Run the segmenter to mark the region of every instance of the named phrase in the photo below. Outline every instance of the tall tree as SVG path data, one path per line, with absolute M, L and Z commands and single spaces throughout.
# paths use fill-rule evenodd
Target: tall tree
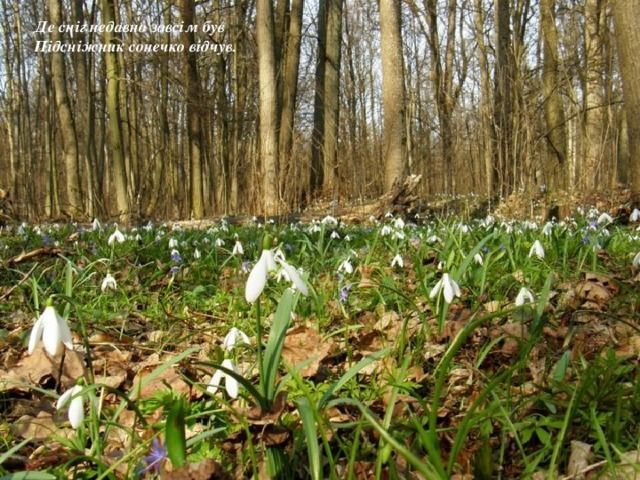
M 604 7 L 606 0 L 586 0 L 585 8 L 584 33 L 585 49 L 583 97 L 584 119 L 583 151 L 584 155 L 579 182 L 582 187 L 589 189 L 596 189 L 602 187 L 601 183 L 603 174 L 604 146 L 606 137 L 603 74 L 604 63 L 603 58 L 603 33 L 601 28 L 602 18 L 605 14 Z
M 404 66 L 401 29 L 401 5 L 400 0 L 379 0 L 380 16 L 381 54 L 382 60 L 384 125 L 383 142 L 385 165 L 385 190 L 389 191 L 398 183 L 402 182 L 407 168 L 407 133 L 405 121 L 406 101 L 404 78 Z
M 112 51 L 106 50 L 104 56 L 107 86 L 105 99 L 108 116 L 108 144 L 113 166 L 113 180 L 115 188 L 115 195 L 117 215 L 121 221 L 128 222 L 130 218 L 130 209 L 127 191 L 127 176 L 125 164 L 120 107 L 120 89 L 119 82 L 122 77 L 118 64 L 116 49 L 113 47 Z M 116 23 L 114 0 L 102 0 L 101 4 L 102 8 L 103 23 L 107 25 L 111 22 Z M 104 45 L 116 47 L 121 44 L 111 31 L 105 28 L 103 39 Z
M 271 215 L 278 214 L 280 209 L 278 181 L 278 148 L 277 125 L 277 91 L 275 61 L 273 9 L 272 0 L 256 0 L 256 37 L 258 49 L 260 132 L 260 158 L 262 166 L 263 184 L 263 202 L 262 209 L 265 215 Z
M 615 32 L 619 53 L 620 69 L 623 83 L 624 105 L 627 127 L 627 133 L 629 153 L 629 178 L 631 189 L 636 193 L 640 193 L 640 63 L 637 56 L 640 49 L 640 29 L 638 29 L 637 20 L 640 16 L 640 3 L 636 0 L 614 0 L 613 5 L 613 13 L 615 25 Z
M 284 56 L 282 82 L 283 89 L 282 93 L 280 126 L 279 135 L 279 164 L 281 169 L 290 167 L 293 139 L 295 110 L 297 93 L 300 56 L 304 0 L 292 0 L 289 15 L 289 25 L 286 38 L 286 46 Z
M 200 119 L 202 115 L 199 106 L 202 100 L 196 53 L 190 47 L 195 44 L 195 34 L 189 27 L 194 25 L 195 8 L 193 0 L 180 0 L 180 12 L 183 25 L 182 39 L 186 58 L 183 75 L 185 83 L 187 118 L 187 131 L 189 146 L 190 184 L 190 213 L 195 218 L 202 218 L 204 214 L 202 164 L 202 128 Z
M 315 81 L 314 126 L 312 142 L 311 185 L 312 190 L 317 191 L 322 188 L 328 195 L 335 195 L 337 166 L 338 127 L 340 102 L 340 82 L 342 6 L 343 0 L 320 0 L 318 12 L 318 45 Z
M 542 76 L 543 84 L 545 128 L 546 136 L 549 147 L 549 152 L 545 170 L 545 182 L 551 187 L 563 188 L 565 184 L 566 134 L 566 128 L 561 86 L 560 81 L 558 55 L 558 38 L 555 20 L 555 0 L 540 0 L 540 29 L 542 38 L 543 54 Z
M 496 147 L 494 151 L 494 176 L 493 180 L 494 186 L 499 186 L 499 191 L 505 196 L 511 193 L 514 186 L 514 174 L 512 160 L 512 115 L 513 111 L 512 82 L 514 78 L 514 65 L 511 48 L 510 0 L 495 0 L 495 26 L 496 43 L 494 105 L 494 141 Z M 497 191 L 493 187 L 491 191 Z
M 62 141 L 66 194 L 66 203 L 63 207 L 67 214 L 73 216 L 82 211 L 81 196 L 78 163 L 78 149 L 76 128 L 67 88 L 67 75 L 64 54 L 58 51 L 51 52 L 51 70 L 60 132 Z M 54 27 L 51 32 L 51 42 L 60 43 L 63 39 L 58 27 L 63 24 L 61 0 L 48 0 L 50 22 Z

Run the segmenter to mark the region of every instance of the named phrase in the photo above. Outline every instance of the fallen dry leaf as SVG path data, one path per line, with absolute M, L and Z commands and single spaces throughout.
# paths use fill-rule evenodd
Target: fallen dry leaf
M 332 350 L 334 345 L 332 340 L 324 340 L 316 331 L 305 326 L 298 326 L 289 330 L 286 335 L 282 353 L 282 358 L 295 368 L 299 365 L 311 361 L 306 365 L 300 369 L 299 374 L 304 378 L 309 378 L 315 376 L 318 372 L 322 362 Z

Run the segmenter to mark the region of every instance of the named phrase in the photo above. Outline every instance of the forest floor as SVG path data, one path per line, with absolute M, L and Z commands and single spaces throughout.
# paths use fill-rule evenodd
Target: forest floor
M 626 191 L 597 196 L 514 195 L 495 208 L 475 197 L 433 199 L 413 206 L 413 219 L 397 215 L 370 218 L 373 207 L 317 205 L 295 218 L 301 222 L 212 221 L 148 224 L 120 232 L 115 225 L 13 225 L 0 229 L 0 478 L 165 478 L 169 479 L 246 478 L 434 478 L 564 478 L 640 478 L 640 213 Z M 276 255 L 273 273 L 265 259 Z

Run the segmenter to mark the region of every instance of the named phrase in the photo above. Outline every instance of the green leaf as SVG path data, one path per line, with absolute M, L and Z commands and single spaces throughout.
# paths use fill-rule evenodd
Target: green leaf
M 278 373 L 282 351 L 287 331 L 291 318 L 291 313 L 293 306 L 294 293 L 291 289 L 287 289 L 283 294 L 278 305 L 271 328 L 265 349 L 263 360 L 263 366 L 262 370 L 264 377 L 262 380 L 264 388 L 264 394 L 269 405 L 273 402 L 275 395 L 275 385 Z
M 316 425 L 315 419 L 311 404 L 308 398 L 304 397 L 297 401 L 297 408 L 301 418 L 306 439 L 307 450 L 309 459 L 309 463 L 311 478 L 314 480 L 321 480 L 322 478 L 321 462 Z
M 171 408 L 167 417 L 165 428 L 165 441 L 169 458 L 174 468 L 182 466 L 186 460 L 186 446 L 185 423 L 185 412 L 184 397 L 181 396 L 177 402 Z
M 324 407 L 334 393 L 341 388 L 362 369 L 374 361 L 389 353 L 390 348 L 386 348 L 368 356 L 359 361 L 359 362 L 348 370 L 337 382 L 332 385 L 318 402 L 316 407 L 318 410 Z

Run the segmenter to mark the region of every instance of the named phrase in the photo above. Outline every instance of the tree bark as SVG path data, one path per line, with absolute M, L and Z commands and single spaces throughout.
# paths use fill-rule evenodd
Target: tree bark
M 260 131 L 260 159 L 262 164 L 263 184 L 263 198 L 262 207 L 264 215 L 278 215 L 280 208 L 278 185 L 278 149 L 277 126 L 277 90 L 275 64 L 273 8 L 271 0 L 257 0 L 256 7 L 256 37 L 258 48 Z
M 202 130 L 200 118 L 202 114 L 199 107 L 202 101 L 196 53 L 189 50 L 191 45 L 195 44 L 195 36 L 192 31 L 188 31 L 189 27 L 194 24 L 194 0 L 180 0 L 180 12 L 183 25 L 182 39 L 186 56 L 183 75 L 185 84 L 187 117 L 187 130 L 189 145 L 190 185 L 190 211 L 192 218 L 201 219 L 204 215 L 203 188 L 202 157 Z
M 545 171 L 545 180 L 549 187 L 563 189 L 565 185 L 566 131 L 564 112 L 559 78 L 558 61 L 558 43 L 555 19 L 555 0 L 540 0 L 540 26 L 543 48 L 543 71 L 542 75 L 544 100 L 544 112 L 546 136 L 549 147 Z
M 108 115 L 108 145 L 113 165 L 113 181 L 115 189 L 115 195 L 117 214 L 120 220 L 126 223 L 130 220 L 130 210 L 127 191 L 127 176 L 123 148 L 123 140 L 120 110 L 120 94 L 119 81 L 121 76 L 119 71 L 116 53 L 107 51 L 104 55 L 107 85 L 105 102 Z M 110 22 L 116 22 L 114 0 L 102 0 L 102 12 L 104 25 Z M 118 44 L 113 34 L 105 30 L 103 40 L 104 45 Z
M 380 0 L 379 4 L 380 12 L 381 50 L 382 61 L 384 125 L 383 143 L 385 163 L 385 192 L 391 191 L 395 185 L 403 181 L 407 167 L 407 154 L 406 149 L 407 133 L 405 121 L 406 99 L 404 80 L 404 67 L 400 15 L 401 11 L 400 0 Z
M 636 0 L 614 0 L 613 5 L 613 13 L 615 25 L 615 32 L 618 48 L 621 74 L 623 84 L 624 106 L 627 127 L 628 149 L 629 153 L 628 174 L 629 183 L 633 192 L 640 193 L 640 63 L 638 59 L 638 53 L 640 49 L 640 29 L 638 29 L 637 19 L 640 18 L 640 3 Z
M 579 182 L 582 187 L 591 190 L 600 189 L 604 157 L 604 151 L 605 133 L 603 73 L 603 40 L 600 25 L 600 19 L 603 14 L 603 2 L 599 0 L 587 0 L 585 7 L 585 52 L 584 77 L 584 112 L 583 159 Z
M 294 170 L 290 164 L 293 142 L 294 122 L 298 82 L 302 31 L 302 24 L 304 0 L 292 0 L 289 16 L 289 24 L 283 68 L 283 81 L 282 104 L 279 137 L 279 164 L 281 169 Z M 285 187 L 286 180 L 281 178 L 281 188 Z
M 57 114 L 60 123 L 59 127 L 61 135 L 64 162 L 66 201 L 66 205 L 62 208 L 67 214 L 73 217 L 78 213 L 83 211 L 79 176 L 77 135 L 70 101 L 67 89 L 67 76 L 64 55 L 60 52 L 51 52 L 51 59 L 52 79 L 54 89 Z M 63 24 L 60 0 L 49 0 L 49 7 L 50 23 L 55 26 L 51 33 L 51 42 L 62 42 L 62 36 L 57 27 Z

